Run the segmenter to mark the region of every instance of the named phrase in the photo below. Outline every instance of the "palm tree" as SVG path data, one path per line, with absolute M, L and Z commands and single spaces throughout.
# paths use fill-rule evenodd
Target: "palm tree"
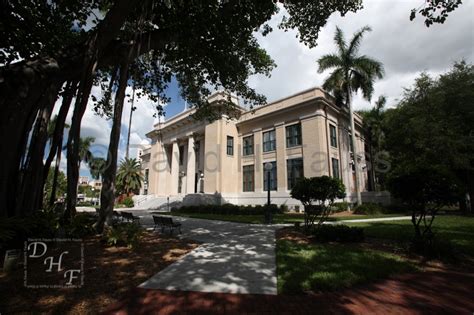
M 96 180 L 101 179 L 104 171 L 106 167 L 106 161 L 104 158 L 92 156 L 88 163 L 89 168 L 90 172 L 92 178 Z M 101 189 L 101 185 L 100 188 L 98 192 L 97 192 L 93 189 L 94 196 L 92 197 L 96 198 L 97 197 L 96 193 L 98 193 L 99 198 L 100 197 Z
M 88 162 L 89 167 L 90 171 L 91 177 L 96 180 L 101 178 L 104 170 L 105 168 L 106 161 L 104 158 L 98 157 L 92 157 Z
M 52 183 L 51 193 L 49 201 L 49 205 L 52 206 L 56 200 L 57 182 L 58 182 L 59 170 L 63 146 L 62 144 L 63 138 L 63 130 L 55 130 L 58 125 L 58 115 L 55 115 L 51 120 L 48 125 L 48 136 L 50 147 L 50 152 L 47 159 L 45 163 L 44 172 L 44 183 L 49 175 L 50 166 L 55 156 L 56 158 L 54 173 Z M 62 129 L 71 127 L 68 124 L 63 122 Z M 54 139 L 56 135 L 57 139 Z
M 91 145 L 95 142 L 95 138 L 93 137 L 87 137 L 83 138 L 79 138 L 79 163 L 78 168 L 82 162 L 89 163 L 89 161 L 93 158 L 92 154 L 90 150 Z
M 140 189 L 143 178 L 140 163 L 135 159 L 126 158 L 122 160 L 122 161 L 117 172 L 116 182 L 121 191 L 126 193 L 128 197 L 128 195 L 133 191 Z
M 364 128 L 367 132 L 370 153 L 372 164 L 370 172 L 370 181 L 374 189 L 378 191 L 379 185 L 383 185 L 383 181 L 384 177 L 380 173 L 377 177 L 375 171 L 375 155 L 383 150 L 383 143 L 384 139 L 383 126 L 382 127 L 384 117 L 383 112 L 384 107 L 386 103 L 386 96 L 381 95 L 375 103 L 373 109 L 360 111 L 359 113 L 363 118 Z
M 370 27 L 366 26 L 354 34 L 350 42 L 347 45 L 342 30 L 336 26 L 336 33 L 334 39 L 338 49 L 338 53 L 325 55 L 318 60 L 319 69 L 319 73 L 330 69 L 334 69 L 323 85 L 323 88 L 332 93 L 338 98 L 343 101 L 348 108 L 350 113 L 351 135 L 351 142 L 354 149 L 355 184 L 357 200 L 357 204 L 361 204 L 361 197 L 359 184 L 358 163 L 356 151 L 356 142 L 353 111 L 351 101 L 352 93 L 361 90 L 364 98 L 370 100 L 374 89 L 373 85 L 376 78 L 382 78 L 384 73 L 383 65 L 378 61 L 364 55 L 359 56 L 358 53 L 362 38 L 365 32 L 371 31 Z

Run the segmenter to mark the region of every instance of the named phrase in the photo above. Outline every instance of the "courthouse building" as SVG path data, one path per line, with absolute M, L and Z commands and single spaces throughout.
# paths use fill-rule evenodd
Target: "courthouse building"
M 291 206 L 300 205 L 298 201 L 291 199 L 290 194 L 291 189 L 300 176 L 310 177 L 326 175 L 342 179 L 347 191 L 346 200 L 351 201 L 355 196 L 355 176 L 352 149 L 350 143 L 350 126 L 348 109 L 337 106 L 331 96 L 320 88 L 312 88 L 249 111 L 241 107 L 236 97 L 231 98 L 240 114 L 239 118 L 230 118 L 225 116 L 213 122 L 199 121 L 192 118 L 195 109 L 189 109 L 155 126 L 147 135 L 151 140 L 151 146 L 142 151 L 140 157 L 145 177 L 145 182 L 141 193 L 158 197 L 183 198 L 184 204 L 190 204 L 216 202 L 248 205 L 265 204 L 267 189 L 270 188 L 272 203 Z M 359 182 L 362 192 L 369 190 L 368 159 L 361 117 L 355 113 L 356 145 L 355 151 L 360 165 Z M 228 95 L 218 91 L 210 97 L 209 102 L 216 104 Z

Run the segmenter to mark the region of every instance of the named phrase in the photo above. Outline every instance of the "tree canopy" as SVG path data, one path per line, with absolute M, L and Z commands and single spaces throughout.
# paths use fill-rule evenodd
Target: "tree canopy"
M 66 1 L 46 0 L 37 1 L 23 0 L 0 1 L 0 109 L 0 133 L 5 140 L 0 143 L 0 149 L 4 154 L 0 172 L 0 215 L 24 215 L 38 209 L 42 185 L 49 166 L 43 169 L 49 122 L 58 96 L 63 97 L 53 139 L 62 139 L 64 124 L 69 108 L 74 108 L 68 135 L 67 158 L 68 200 L 77 194 L 78 162 L 80 151 L 80 127 L 94 83 L 103 87 L 103 98 L 94 100 L 96 113 L 105 114 L 114 120 L 104 176 L 105 189 L 101 193 L 111 196 L 117 163 L 117 147 L 126 86 L 131 82 L 141 94 L 155 101 L 166 98 L 165 90 L 172 77 L 176 77 L 181 87 L 182 96 L 198 109 L 208 108 L 206 98 L 214 88 L 222 88 L 234 93 L 251 106 L 265 103 L 265 98 L 248 85 L 248 78 L 253 74 L 268 74 L 276 64 L 256 40 L 256 31 L 267 35 L 272 29 L 266 24 L 279 9 L 278 1 L 269 0 L 259 1 L 243 0 L 235 1 L 197 0 L 183 1 L 157 0 L 130 1 L 126 0 L 70 0 Z M 362 0 L 338 1 L 280 1 L 288 12 L 280 25 L 282 29 L 296 28 L 303 43 L 314 47 L 319 31 L 332 13 L 337 12 L 343 15 L 350 11 L 354 12 L 362 8 Z M 68 208 L 74 208 L 75 201 L 68 201 Z M 158 113 L 161 109 L 161 103 L 156 101 Z
M 454 63 L 453 69 L 437 78 L 433 78 L 426 74 L 421 74 L 412 88 L 406 89 L 405 94 L 398 107 L 386 111 L 383 126 L 386 137 L 386 148 L 390 154 L 394 174 L 398 176 L 407 173 L 411 173 L 429 166 L 444 173 L 449 173 L 459 181 L 463 191 L 471 196 L 471 202 L 474 197 L 474 139 L 472 128 L 474 121 L 474 66 L 463 62 Z
M 313 226 L 315 219 L 319 216 L 319 225 L 327 218 L 330 213 L 332 205 L 336 199 L 341 199 L 345 197 L 345 187 L 341 180 L 327 176 L 316 177 L 308 178 L 304 177 L 298 180 L 290 192 L 291 197 L 299 201 L 303 204 L 305 213 L 305 226 Z

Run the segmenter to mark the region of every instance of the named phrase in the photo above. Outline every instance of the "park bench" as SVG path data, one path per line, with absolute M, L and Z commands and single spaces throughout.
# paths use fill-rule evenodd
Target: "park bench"
M 134 216 L 132 213 L 126 212 L 120 212 L 120 214 L 122 218 L 123 221 L 132 222 L 139 222 L 140 218 L 138 216 Z
M 173 222 L 172 218 L 168 217 L 157 216 L 153 215 L 154 226 L 154 230 L 159 227 L 161 230 L 162 234 L 167 227 L 172 235 L 174 229 L 178 229 L 178 230 L 181 235 L 181 223 L 179 223 Z

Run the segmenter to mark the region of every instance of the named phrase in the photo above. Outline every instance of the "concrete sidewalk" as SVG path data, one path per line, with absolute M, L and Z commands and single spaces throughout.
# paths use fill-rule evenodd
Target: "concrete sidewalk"
M 140 288 L 191 291 L 229 293 L 262 294 L 277 295 L 276 278 L 275 241 L 275 227 L 271 226 L 243 224 L 229 222 L 173 217 L 173 221 L 182 222 L 183 237 L 195 240 L 204 244 L 188 254 L 180 260 L 169 266 L 140 285 Z M 153 225 L 145 215 L 141 220 L 147 227 Z
M 262 294 L 277 295 L 275 244 L 275 230 L 292 224 L 261 225 L 237 223 L 213 220 L 173 217 L 174 221 L 182 223 L 183 234 L 179 236 L 203 243 L 200 247 L 189 253 L 180 260 L 169 266 L 140 285 L 139 288 L 222 293 Z M 367 219 L 344 220 L 326 223 L 330 224 L 376 222 L 403 220 L 412 219 L 408 216 Z M 135 211 L 134 214 L 139 216 L 142 224 L 149 228 L 153 227 L 153 222 L 150 211 Z
M 410 216 L 401 216 L 397 217 L 386 217 L 367 219 L 352 219 L 336 221 L 336 222 L 341 223 L 355 223 L 374 222 L 393 221 L 407 220 L 411 220 L 412 217 Z

